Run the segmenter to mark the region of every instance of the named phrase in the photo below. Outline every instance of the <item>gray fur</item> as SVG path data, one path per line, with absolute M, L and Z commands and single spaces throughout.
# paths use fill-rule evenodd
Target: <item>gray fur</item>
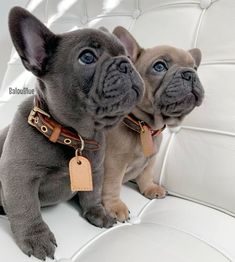
M 180 118 L 184 116 L 193 110 L 195 106 L 201 105 L 203 98 L 203 89 L 199 78 L 194 69 L 192 69 L 185 67 L 179 67 L 176 65 L 170 68 L 166 73 L 164 77 L 164 81 L 160 87 L 157 91 L 154 99 L 155 107 L 159 109 L 155 113 L 159 112 L 165 118 Z
M 9 127 L 10 126 L 6 126 L 5 128 L 0 131 L 0 158 L 2 153 L 4 143 L 6 139 L 8 133 Z
M 90 192 L 78 192 L 79 200 L 85 217 L 93 224 L 100 227 L 110 227 L 116 221 L 107 214 L 101 204 L 101 198 L 105 137 L 104 131 L 118 123 L 124 115 L 130 112 L 141 97 L 143 92 L 143 84 L 141 78 L 125 55 L 125 49 L 115 36 L 101 30 L 89 29 L 79 30 L 56 36 L 37 19 L 21 7 L 16 7 L 11 10 L 9 17 L 9 27 L 13 43 L 25 67 L 37 77 L 36 91 L 42 103 L 42 108 L 61 124 L 70 128 L 85 138 L 96 140 L 101 146 L 100 150 L 95 152 L 84 151 L 83 155 L 90 159 L 92 166 L 94 190 Z M 15 240 L 24 253 L 44 260 L 46 256 L 53 257 L 56 243 L 53 234 L 43 220 L 40 211 L 40 207 L 53 205 L 71 199 L 76 193 L 70 192 L 70 182 L 68 174 L 68 162 L 74 155 L 74 150 L 66 146 L 52 143 L 35 129 L 27 123 L 27 118 L 33 106 L 33 97 L 28 97 L 20 106 L 16 113 L 8 132 L 4 130 L 0 135 L 0 151 L 3 147 L 0 162 L 1 202 L 8 217 Z M 82 64 L 78 57 L 81 51 L 88 48 L 96 54 L 97 61 L 89 65 Z

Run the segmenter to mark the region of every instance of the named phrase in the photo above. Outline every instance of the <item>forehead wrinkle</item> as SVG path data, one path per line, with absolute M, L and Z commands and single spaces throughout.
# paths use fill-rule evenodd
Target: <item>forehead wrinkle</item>
M 116 56 L 121 54 L 125 54 L 125 50 L 123 46 L 111 35 L 106 35 L 106 38 L 98 39 L 94 41 L 92 41 L 91 45 L 93 45 L 95 49 L 96 48 L 100 48 L 105 49 L 111 54 Z M 97 46 L 94 46 L 94 45 L 95 42 Z
M 84 46 L 83 47 L 87 46 L 95 48 L 102 48 L 107 50 L 110 54 L 114 55 L 125 54 L 125 50 L 122 44 L 110 33 L 108 33 L 101 31 L 93 29 L 81 29 L 71 32 L 62 34 L 63 38 L 62 39 L 63 43 L 65 41 L 67 45 L 73 47 L 74 43 L 74 42 L 78 42 L 78 47 Z
M 169 46 L 157 46 L 155 47 L 146 49 L 144 53 L 143 51 L 143 55 L 146 61 L 148 61 L 152 63 L 156 60 L 162 58 L 166 58 L 166 62 L 171 62 L 176 63 L 183 66 L 194 65 L 194 61 L 190 54 L 186 51 L 185 50 Z
M 157 59 L 161 59 L 167 62 L 171 62 L 172 60 L 173 59 L 169 56 L 170 55 L 164 54 L 158 57 L 157 58 Z
M 172 50 L 170 55 L 171 55 L 173 62 L 174 62 L 180 65 L 185 66 L 194 65 L 194 61 L 191 56 L 188 52 L 182 49 L 174 49 L 176 50 Z
M 96 48 L 100 48 L 100 43 L 99 43 L 96 41 L 90 41 L 92 42 L 88 45 L 91 47 Z

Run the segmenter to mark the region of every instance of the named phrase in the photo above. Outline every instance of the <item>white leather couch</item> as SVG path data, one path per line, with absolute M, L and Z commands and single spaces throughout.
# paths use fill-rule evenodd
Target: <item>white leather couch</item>
M 165 262 L 220 262 L 235 261 L 235 89 L 235 0 L 60 0 L 39 0 L 21 1 L 1 1 L 1 11 L 3 22 L 0 26 L 3 33 L 0 37 L 0 54 L 2 58 L 0 62 L 1 76 L 5 74 L 0 91 L 0 128 L 9 123 L 19 103 L 24 99 L 23 95 L 9 95 L 9 87 L 33 87 L 33 79 L 30 74 L 24 70 L 15 52 L 9 54 L 11 45 L 6 29 L 6 16 L 11 6 L 20 5 L 27 8 L 40 18 L 55 32 L 63 32 L 83 27 L 98 27 L 103 25 L 112 30 L 117 24 L 128 28 L 145 48 L 160 44 L 168 44 L 187 49 L 195 47 L 201 48 L 203 55 L 202 63 L 199 72 L 206 93 L 204 104 L 190 115 L 179 128 L 166 131 L 156 167 L 156 180 L 166 187 L 170 194 L 164 199 L 151 201 L 140 195 L 133 183 L 122 187 L 122 198 L 131 209 L 131 219 L 129 223 L 119 224 L 108 230 L 94 227 L 82 218 L 73 203 L 63 203 L 51 208 L 43 209 L 43 217 L 55 234 L 58 244 L 55 257 L 59 262 L 130 262 L 154 261 Z M 18 248 L 13 240 L 7 217 L 0 217 L 0 262 L 15 262 L 39 261 L 35 258 L 28 258 Z M 10 57 L 8 64 L 6 64 L 6 57 Z

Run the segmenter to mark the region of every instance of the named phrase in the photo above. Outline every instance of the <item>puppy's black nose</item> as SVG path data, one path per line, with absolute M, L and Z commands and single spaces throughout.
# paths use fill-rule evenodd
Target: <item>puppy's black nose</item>
M 127 74 L 128 72 L 129 70 L 130 72 L 130 68 L 127 62 L 120 62 L 118 66 L 118 70 L 123 73 Z
M 193 78 L 193 72 L 191 71 L 185 71 L 181 73 L 181 75 L 184 80 L 191 81 Z

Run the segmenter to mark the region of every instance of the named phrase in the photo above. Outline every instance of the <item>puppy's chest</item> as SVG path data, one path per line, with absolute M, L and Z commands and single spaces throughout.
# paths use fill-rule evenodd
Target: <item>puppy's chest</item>
M 52 205 L 56 204 L 62 201 L 66 201 L 72 198 L 75 193 L 72 192 L 70 188 L 70 179 L 68 167 L 50 167 L 52 168 L 47 168 L 47 172 L 46 172 L 45 176 L 42 177 L 39 190 L 39 196 L 41 204 L 41 206 L 45 206 Z
M 149 160 L 145 157 L 137 157 L 139 158 L 134 158 L 133 160 L 127 167 L 123 181 L 123 183 L 128 182 L 126 181 L 132 180 L 138 177 L 138 176 L 144 169 L 148 164 Z
M 136 141 L 136 145 L 135 146 L 132 150 L 132 156 L 129 161 L 127 167 L 123 181 L 124 183 L 130 180 L 132 180 L 138 177 L 143 171 L 149 163 L 149 162 L 151 158 L 149 157 L 145 157 L 143 152 L 143 148 L 139 138 L 139 140 Z M 156 137 L 153 141 L 155 149 L 156 150 L 155 153 L 157 153 L 158 149 L 159 142 L 157 138 Z M 154 157 L 156 156 L 151 156 Z

